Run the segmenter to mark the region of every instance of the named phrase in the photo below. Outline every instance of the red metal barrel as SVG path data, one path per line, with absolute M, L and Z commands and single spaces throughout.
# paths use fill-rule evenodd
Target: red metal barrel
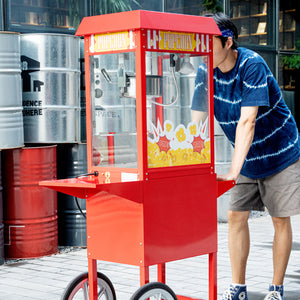
M 33 258 L 56 253 L 58 250 L 57 203 L 57 196 L 56 192 L 39 186 L 38 182 L 42 180 L 48 180 L 55 179 L 57 171 L 56 160 L 56 146 L 49 146 L 45 147 L 41 147 L 17 149 L 3 151 L 2 161 L 3 167 L 3 191 L 4 213 L 4 241 L 5 257 L 9 259 L 16 258 Z

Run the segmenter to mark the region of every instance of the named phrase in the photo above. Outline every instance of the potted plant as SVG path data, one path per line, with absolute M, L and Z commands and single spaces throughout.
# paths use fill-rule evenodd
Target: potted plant
M 295 70 L 300 68 L 300 54 L 294 54 L 292 55 L 285 55 L 281 57 L 281 60 L 283 65 L 285 69 Z
M 296 80 L 297 82 L 299 77 L 300 78 L 299 74 L 300 66 L 300 39 L 298 39 L 296 43 L 296 48 L 294 53 L 289 55 L 282 55 L 281 58 L 281 63 L 283 68 L 283 72 L 284 88 L 290 90 L 296 89 L 295 88 Z
M 206 12 L 214 13 L 218 12 L 222 12 L 223 10 L 222 6 L 220 5 L 220 1 L 218 0 L 203 0 L 202 3 L 203 7 L 204 6 L 206 10 Z

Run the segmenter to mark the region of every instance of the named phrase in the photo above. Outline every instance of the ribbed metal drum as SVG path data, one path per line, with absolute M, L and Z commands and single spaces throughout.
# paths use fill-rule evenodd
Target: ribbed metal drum
M 69 35 L 57 34 L 21 34 L 21 54 L 23 86 L 23 95 L 24 137 L 25 143 L 72 143 L 80 141 L 80 38 Z
M 3 215 L 3 204 L 2 189 L 2 185 L 1 168 L 1 155 L 0 158 L 0 264 L 1 266 L 4 262 L 4 232 Z
M 77 199 L 79 207 L 77 206 L 75 198 L 66 194 L 58 193 L 58 210 L 59 246 L 86 246 L 86 221 L 82 213 L 86 213 L 86 200 L 78 198 Z M 87 151 L 86 144 L 64 144 L 62 145 L 58 145 L 57 153 L 58 179 L 73 178 L 86 173 L 87 171 Z
M 24 143 L 23 125 L 22 108 L 22 90 L 21 75 L 20 52 L 20 36 L 18 33 L 6 32 L 0 31 L 0 149 L 5 149 L 21 147 Z
M 38 185 L 38 181 L 56 179 L 56 146 L 50 146 L 46 147 L 26 148 L 3 151 L 2 157 L 3 171 L 3 192 L 4 214 L 4 239 L 5 257 L 9 259 L 24 258 L 33 258 L 56 253 L 58 249 L 57 218 L 57 192 Z

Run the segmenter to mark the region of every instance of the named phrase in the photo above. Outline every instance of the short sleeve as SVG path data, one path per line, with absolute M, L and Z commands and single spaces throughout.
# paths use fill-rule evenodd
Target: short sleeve
M 206 66 L 203 64 L 201 64 L 198 69 L 197 74 L 195 80 L 195 87 L 192 102 L 191 109 L 197 111 L 206 111 L 208 110 L 207 97 L 207 75 Z
M 245 68 L 243 73 L 241 73 L 242 77 L 242 101 L 241 106 L 269 106 L 269 94 L 267 78 L 268 78 L 267 74 L 267 68 L 263 63 L 259 62 L 260 63 L 254 63 L 248 64 L 250 65 L 245 64 Z

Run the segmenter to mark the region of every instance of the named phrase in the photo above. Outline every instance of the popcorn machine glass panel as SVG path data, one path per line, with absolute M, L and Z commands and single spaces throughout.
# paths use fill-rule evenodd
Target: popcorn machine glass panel
M 91 96 L 92 130 L 93 166 L 106 166 L 124 168 L 137 168 L 137 141 L 136 120 L 135 55 L 134 51 L 133 52 L 119 53 L 96 55 L 90 56 L 90 68 Z
M 146 93 L 147 127 L 147 145 L 148 167 L 152 168 L 189 165 L 210 163 L 210 144 L 207 111 L 208 107 L 207 86 L 207 78 L 208 74 L 206 66 L 207 56 L 194 56 L 184 53 L 152 52 L 147 51 L 146 56 Z M 104 166 L 137 169 L 137 136 L 136 113 L 136 93 L 135 52 L 119 53 L 95 55 L 90 57 L 90 70 L 91 94 L 93 166 Z M 195 89 L 203 107 L 203 117 L 199 124 L 192 120 L 191 105 Z M 202 71 L 202 79 L 195 88 L 195 80 L 199 64 Z
M 210 145 L 208 120 L 207 109 L 208 111 L 207 82 L 207 68 L 205 63 L 208 59 L 207 56 L 190 56 L 189 54 L 177 53 L 168 53 L 146 52 L 146 82 L 147 104 L 147 141 L 148 167 L 150 168 L 201 164 L 210 163 Z M 199 124 L 192 120 L 191 107 L 192 100 L 195 89 L 197 94 L 198 99 L 203 110 Z M 198 75 L 202 74 L 201 82 L 195 88 L 195 81 L 197 70 L 200 64 L 201 71 Z

